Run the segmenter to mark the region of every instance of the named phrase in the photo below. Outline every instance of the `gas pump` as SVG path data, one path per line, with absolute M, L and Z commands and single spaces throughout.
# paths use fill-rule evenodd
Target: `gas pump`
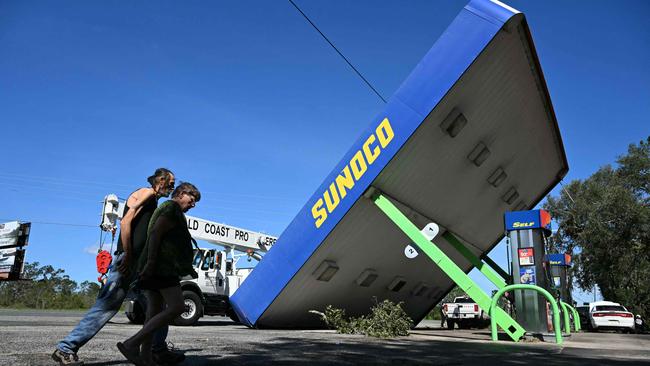
M 549 270 L 549 277 L 548 279 L 552 289 L 560 295 L 561 300 L 567 303 L 570 303 L 570 297 L 567 278 L 567 271 L 571 264 L 571 256 L 568 254 L 548 254 L 546 258 Z
M 511 253 L 511 274 L 514 284 L 524 284 L 535 285 L 550 291 L 550 288 L 545 269 L 545 245 L 546 239 L 551 233 L 550 226 L 551 218 L 549 212 L 542 210 L 532 210 L 528 211 L 521 211 L 505 212 L 505 226 Z M 514 304 L 516 321 L 525 328 L 528 333 L 537 334 L 544 334 L 549 332 L 549 322 L 547 302 L 543 296 L 534 290 L 514 291 Z

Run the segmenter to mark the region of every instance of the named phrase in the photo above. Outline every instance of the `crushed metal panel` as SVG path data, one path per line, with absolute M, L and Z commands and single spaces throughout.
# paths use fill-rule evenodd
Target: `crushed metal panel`
M 394 199 L 399 209 L 421 228 L 433 220 L 457 236 L 477 255 L 483 255 L 502 238 L 502 213 L 518 206 L 533 206 L 555 185 L 568 169 L 558 128 L 524 17 L 512 9 L 492 1 L 472 1 L 458 16 L 389 101 L 385 109 L 360 137 L 286 229 L 274 246 L 233 296 L 232 303 L 240 319 L 249 326 L 268 327 L 312 327 L 323 325 L 309 310 L 322 310 L 329 304 L 345 309 L 349 315 L 366 314 L 373 303 L 385 299 L 404 302 L 406 312 L 416 321 L 420 320 L 454 283 L 423 255 L 410 259 L 403 254 L 408 238 L 362 194 L 372 185 Z M 433 241 L 463 269 L 468 271 L 473 267 L 443 239 L 441 231 Z M 372 269 L 378 278 L 365 288 L 356 281 L 366 269 Z M 327 281 L 319 280 L 322 275 L 328 268 Z M 498 184 L 489 180 L 497 171 Z M 421 290 L 424 282 L 428 291 Z

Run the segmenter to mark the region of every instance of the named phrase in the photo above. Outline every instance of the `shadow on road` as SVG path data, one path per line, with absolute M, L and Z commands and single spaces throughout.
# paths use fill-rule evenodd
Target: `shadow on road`
M 211 365 L 215 364 L 260 365 L 274 364 L 278 365 L 293 364 L 328 365 L 461 365 L 478 364 L 482 366 L 491 365 L 551 364 L 556 365 L 602 365 L 625 366 L 648 364 L 637 360 L 617 360 L 600 356 L 591 356 L 574 351 L 566 355 L 561 347 L 545 345 L 490 343 L 475 343 L 431 340 L 415 341 L 407 338 L 398 340 L 385 340 L 362 338 L 354 340 L 304 340 L 293 338 L 276 338 L 270 343 L 259 343 L 249 344 L 244 351 L 236 345 L 232 346 L 224 345 L 223 355 L 192 355 L 190 351 L 184 365 Z
M 192 326 L 195 327 L 218 326 L 233 326 L 240 325 L 239 323 L 236 323 L 230 320 L 208 320 L 204 319 L 202 319 L 194 325 Z M 245 328 L 245 326 L 241 324 L 241 328 Z

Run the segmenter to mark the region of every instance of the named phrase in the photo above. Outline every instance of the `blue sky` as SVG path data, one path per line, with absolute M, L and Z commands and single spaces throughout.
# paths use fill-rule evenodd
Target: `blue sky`
M 98 244 L 100 201 L 109 192 L 125 197 L 135 188 L 146 185 L 145 179 L 157 166 L 169 167 L 179 179 L 193 182 L 202 190 L 204 198 L 190 214 L 278 236 L 346 150 L 384 105 L 286 1 L 274 1 L 38 2 L 4 1 L 0 3 L 0 115 L 2 129 L 0 188 L 6 193 L 0 208 L 0 222 L 16 219 L 34 222 L 27 259 L 63 268 L 76 281 L 96 279 L 94 253 Z M 650 136 L 650 27 L 647 21 L 650 4 L 644 1 L 510 1 L 510 5 L 526 14 L 553 102 L 570 165 L 567 180 L 584 178 L 625 152 L 629 144 Z M 463 7 L 466 1 L 295 1 L 386 98 L 390 96 Z M 491 256 L 505 267 L 505 247 L 498 245 Z M 86 226 L 43 224 L 60 223 Z

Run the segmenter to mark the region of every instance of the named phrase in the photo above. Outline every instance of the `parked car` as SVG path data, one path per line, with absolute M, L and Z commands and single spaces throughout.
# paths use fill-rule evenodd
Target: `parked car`
M 582 329 L 586 330 L 591 329 L 591 323 L 589 311 L 589 307 L 588 303 L 584 303 L 587 305 L 577 306 L 576 305 L 576 309 L 578 313 L 581 329 Z
M 598 301 L 589 304 L 589 315 L 591 328 L 595 330 L 604 330 L 609 329 L 620 330 L 628 332 L 634 332 L 635 328 L 634 321 L 634 315 L 623 306 L 618 303 L 607 301 Z

